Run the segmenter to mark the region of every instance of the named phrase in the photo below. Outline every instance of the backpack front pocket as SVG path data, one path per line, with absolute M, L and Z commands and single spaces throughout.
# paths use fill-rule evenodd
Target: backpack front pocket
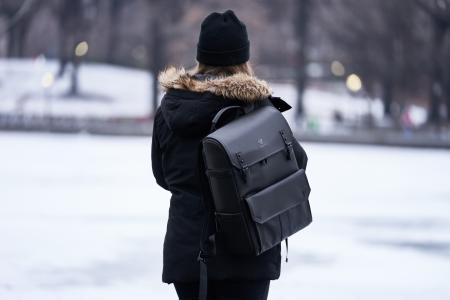
M 238 254 L 249 254 L 254 252 L 253 248 L 251 244 L 249 235 L 247 230 L 243 230 L 248 227 L 246 226 L 245 221 L 241 213 L 220 213 L 216 212 L 215 214 L 217 225 L 217 234 L 222 238 L 225 245 L 229 253 Z
M 283 179 L 256 193 L 250 196 L 246 197 L 246 200 L 251 217 L 255 225 L 255 234 L 259 243 L 257 253 L 258 254 L 262 253 L 278 244 L 286 238 L 302 229 L 312 222 L 311 212 L 308 200 L 310 188 L 305 172 L 301 169 Z

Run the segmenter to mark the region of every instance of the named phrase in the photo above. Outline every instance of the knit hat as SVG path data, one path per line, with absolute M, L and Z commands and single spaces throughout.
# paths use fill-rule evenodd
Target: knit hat
M 227 66 L 241 64 L 249 60 L 249 42 L 246 27 L 237 17 L 231 9 L 223 13 L 214 12 L 207 16 L 202 23 L 197 49 L 197 58 L 198 62 L 208 65 L 215 66 Z

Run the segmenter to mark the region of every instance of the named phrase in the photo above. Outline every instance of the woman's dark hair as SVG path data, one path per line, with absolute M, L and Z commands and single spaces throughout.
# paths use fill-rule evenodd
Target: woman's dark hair
M 251 76 L 253 76 L 254 73 L 250 63 L 248 61 L 241 64 L 236 65 L 224 66 L 212 66 L 200 63 L 199 63 L 188 73 L 195 74 L 202 74 L 222 77 L 229 76 L 239 73 L 242 73 Z

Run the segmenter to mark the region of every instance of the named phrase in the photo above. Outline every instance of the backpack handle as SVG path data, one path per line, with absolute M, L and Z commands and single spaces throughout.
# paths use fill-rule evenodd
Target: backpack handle
M 222 116 L 227 112 L 233 110 L 239 110 L 243 113 L 241 114 L 245 114 L 245 111 L 243 107 L 237 105 L 235 106 L 228 106 L 221 109 L 217 112 L 212 121 L 212 126 L 211 124 L 210 132 L 212 132 L 216 130 L 217 129 L 217 125 L 219 122 Z

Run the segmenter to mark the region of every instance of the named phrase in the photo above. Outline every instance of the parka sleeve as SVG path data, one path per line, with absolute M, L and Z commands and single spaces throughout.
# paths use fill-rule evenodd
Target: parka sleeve
M 162 166 L 162 152 L 160 144 L 158 138 L 157 134 L 158 130 L 158 123 L 160 115 L 159 108 L 157 112 L 156 111 L 153 127 L 151 150 L 152 171 L 157 183 L 166 190 L 170 190 L 165 180 L 164 173 Z
M 295 155 L 297 161 L 300 168 L 306 170 L 307 162 L 308 162 L 308 158 L 306 153 L 302 146 L 301 146 L 297 140 L 298 139 L 294 139 L 293 144 L 293 148 Z

